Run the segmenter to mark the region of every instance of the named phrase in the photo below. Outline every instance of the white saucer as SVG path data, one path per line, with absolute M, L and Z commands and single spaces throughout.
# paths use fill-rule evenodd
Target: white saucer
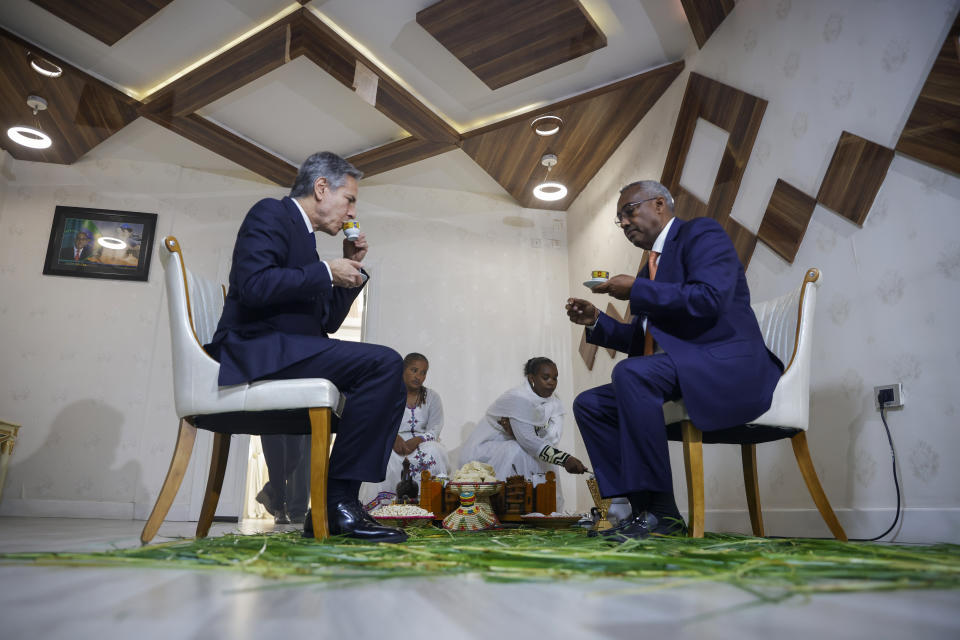
M 589 280 L 582 283 L 588 288 L 592 289 L 600 284 L 607 282 L 607 279 L 601 278 L 593 278 Z

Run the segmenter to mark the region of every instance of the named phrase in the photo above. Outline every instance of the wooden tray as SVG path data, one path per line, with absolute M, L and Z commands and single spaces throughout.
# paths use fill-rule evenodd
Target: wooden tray
M 545 516 L 541 517 L 533 516 L 524 516 L 519 519 L 524 525 L 541 528 L 561 529 L 570 527 L 574 525 L 580 520 L 582 516 Z

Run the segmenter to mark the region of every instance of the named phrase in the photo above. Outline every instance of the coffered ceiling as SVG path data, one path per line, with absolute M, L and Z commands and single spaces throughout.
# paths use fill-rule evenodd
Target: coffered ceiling
M 41 152 L 16 146 L 4 136 L 0 145 L 16 158 L 70 164 L 110 137 L 110 149 L 139 150 L 146 156 L 162 148 L 191 157 L 164 160 L 209 165 L 213 156 L 224 158 L 224 172 L 242 168 L 286 187 L 300 162 L 311 152 L 326 148 L 348 157 L 371 177 L 460 148 L 523 206 L 564 210 L 680 71 L 682 54 L 693 41 L 680 0 L 456 0 L 310 0 L 92 0 L 80 4 L 63 0 L 4 0 L 0 5 L 0 127 L 37 124 L 55 140 L 52 148 Z M 552 152 L 560 159 L 550 178 L 562 177 L 570 190 L 567 197 L 552 203 L 535 200 L 529 195 L 541 172 L 540 156 Z M 537 135 L 528 124 L 536 115 L 552 114 L 563 117 L 562 132 L 547 139 Z M 471 36 L 452 44 L 428 18 L 432 14 L 455 25 L 466 17 Z M 44 78 L 30 70 L 28 55 L 40 55 L 65 69 L 60 78 Z M 30 94 L 43 96 L 51 108 L 34 116 L 25 101 Z M 464 58 L 464 51 L 488 44 L 487 54 Z M 178 136 L 191 142 L 177 145 L 163 136 Z

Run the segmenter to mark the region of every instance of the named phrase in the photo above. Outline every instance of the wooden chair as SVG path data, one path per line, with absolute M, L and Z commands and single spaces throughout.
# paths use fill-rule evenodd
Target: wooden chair
M 754 536 L 764 536 L 760 502 L 756 454 L 756 444 L 789 438 L 798 464 L 809 491 L 822 517 L 836 538 L 846 542 L 847 538 L 823 490 L 811 459 L 806 437 L 809 421 L 809 396 L 813 322 L 817 289 L 821 283 L 819 270 L 812 268 L 807 270 L 801 287 L 796 291 L 776 299 L 752 305 L 768 348 L 778 356 L 785 365 L 785 369 L 776 387 L 770 409 L 751 424 L 718 431 L 702 432 L 692 424 L 681 401 L 665 403 L 664 410 L 669 439 L 682 441 L 688 494 L 689 528 L 691 537 L 702 537 L 704 533 L 704 491 L 702 443 L 740 444 L 748 507 Z
M 334 411 L 339 417 L 343 399 L 335 385 L 325 379 L 270 380 L 223 387 L 218 386 L 219 364 L 203 351 L 202 345 L 209 341 L 215 330 L 222 310 L 225 290 L 221 285 L 196 276 L 187 268 L 177 238 L 168 235 L 160 258 L 164 264 L 171 334 L 175 408 L 180 421 L 176 445 L 167 475 L 151 514 L 141 534 L 141 540 L 145 545 L 155 536 L 177 494 L 189 462 L 198 428 L 214 431 L 211 461 L 205 494 L 196 532 L 197 537 L 205 537 L 209 531 L 219 499 L 228 457 L 231 434 L 311 434 L 311 466 L 310 484 L 313 529 L 318 540 L 329 536 L 326 514 L 326 482 Z

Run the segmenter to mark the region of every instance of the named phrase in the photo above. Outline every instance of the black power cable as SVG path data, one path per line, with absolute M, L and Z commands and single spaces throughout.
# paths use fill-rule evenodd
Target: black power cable
M 886 403 L 893 400 L 892 393 L 890 390 L 884 390 L 879 393 L 878 401 L 880 405 L 881 418 L 886 432 L 891 453 L 893 469 L 893 477 L 896 490 L 897 504 L 895 517 L 893 522 L 888 529 L 881 534 L 873 538 L 866 539 L 850 538 L 851 541 L 862 542 L 869 542 L 876 541 L 884 537 L 892 531 L 896 526 L 899 520 L 901 511 L 901 497 L 897 473 L 896 460 L 896 456 L 891 434 L 886 418 Z

